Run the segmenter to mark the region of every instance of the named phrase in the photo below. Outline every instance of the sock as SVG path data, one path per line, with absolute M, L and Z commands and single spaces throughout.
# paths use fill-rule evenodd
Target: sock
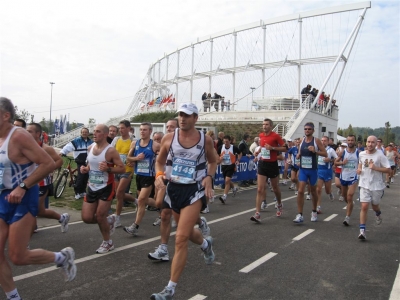
M 170 281 L 169 280 L 167 287 L 172 290 L 173 294 L 174 294 L 174 293 L 177 283 Z
M 138 229 L 139 227 L 139 225 L 135 223 L 134 224 L 135 228 Z
M 202 242 L 201 248 L 202 250 L 206 250 L 208 246 L 208 244 L 207 240 L 203 239 L 203 244 Z
M 116 219 L 116 221 L 119 221 L 120 219 L 120 215 L 115 215 Z
M 302 213 L 298 213 L 302 216 L 304 215 Z
M 381 211 L 377 211 L 375 212 L 376 216 L 380 216 L 381 215 Z
M 111 239 L 107 241 L 104 242 L 106 242 L 111 245 L 112 245 L 112 240 Z
M 54 262 L 58 265 L 63 265 L 61 264 L 65 261 L 66 257 L 60 252 L 55 252 L 54 255 L 55 253 L 55 258 Z
M 359 226 L 360 230 L 364 230 L 365 232 L 366 226 L 365 224 L 360 224 Z
M 312 210 L 312 212 L 315 212 L 313 213 L 318 212 L 316 210 Z
M 228 195 L 224 194 L 223 197 L 226 198 L 227 196 Z
M 21 298 L 16 288 L 15 289 L 9 292 L 6 292 L 6 295 L 7 299 L 20 300 L 21 300 Z
M 168 245 L 166 244 L 162 244 L 160 245 L 163 250 L 167 250 Z
M 59 221 L 59 223 L 62 223 L 64 221 L 65 217 L 64 215 L 61 215 Z

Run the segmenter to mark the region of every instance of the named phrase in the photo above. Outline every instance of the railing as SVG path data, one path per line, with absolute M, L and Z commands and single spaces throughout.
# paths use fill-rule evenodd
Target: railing
M 265 98 L 261 98 L 255 97 L 253 100 L 253 107 L 257 110 L 296 110 L 299 108 L 300 104 L 299 98 L 300 99 L 302 98 L 298 95 L 294 95 L 292 96 L 288 96 L 282 97 L 274 96 Z
M 277 133 L 283 137 L 286 133 L 286 125 L 284 124 L 279 123 L 271 130 L 276 133 Z

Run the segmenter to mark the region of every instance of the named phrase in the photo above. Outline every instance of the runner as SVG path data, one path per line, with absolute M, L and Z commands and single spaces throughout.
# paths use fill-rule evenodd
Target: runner
M 58 220 L 61 225 L 61 232 L 64 233 L 68 231 L 68 224 L 70 217 L 68 213 L 64 213 L 61 215 L 55 211 L 50 209 L 45 209 L 45 201 L 46 197 L 50 196 L 53 189 L 52 184 L 52 175 L 50 172 L 39 184 L 39 207 L 38 216 L 50 219 L 54 219 Z M 30 123 L 27 127 L 27 131 L 31 134 L 34 139 L 51 157 L 54 161 L 56 165 L 56 169 L 61 168 L 63 161 L 53 148 L 47 145 L 41 141 L 42 131 L 42 126 L 37 123 Z
M 107 126 L 109 127 L 109 133 L 107 139 L 107 141 L 110 145 L 116 136 L 117 136 L 118 132 L 118 127 L 114 125 Z
M 124 201 L 134 202 L 137 204 L 136 199 L 128 193 L 126 191 L 132 179 L 133 166 L 134 165 L 127 161 L 127 157 L 129 152 L 132 141 L 130 134 L 131 123 L 127 120 L 123 120 L 119 122 L 119 128 L 120 136 L 115 137 L 111 144 L 117 151 L 123 164 L 125 165 L 125 172 L 121 174 L 115 174 L 115 183 L 117 203 L 115 216 L 116 218 L 116 228 L 121 227 L 121 222 L 120 217 L 124 203 Z
M 0 163 L 2 167 L 0 181 L 0 284 L 6 295 L 6 300 L 20 300 L 21 298 L 16 288 L 9 263 L 5 256 L 5 248 L 8 247 L 8 258 L 16 265 L 45 264 L 54 262 L 58 267 L 62 267 L 65 273 L 67 282 L 73 280 L 76 275 L 76 266 L 74 262 L 75 254 L 73 249 L 69 247 L 63 249 L 59 252 L 52 252 L 41 249 L 31 250 L 27 248 L 33 230 L 36 223 L 36 216 L 38 211 L 39 189 L 37 183 L 55 169 L 54 161 L 38 144 L 27 131 L 12 125 L 15 117 L 15 109 L 13 104 L 9 99 L 0 97 Z
M 299 152 L 296 159 L 300 159 L 299 176 L 298 174 L 299 186 L 297 198 L 298 213 L 293 221 L 296 223 L 301 223 L 304 221 L 303 214 L 305 188 L 308 181 L 312 196 L 312 205 L 311 222 L 317 222 L 317 199 L 318 199 L 316 187 L 318 175 L 317 168 L 317 155 L 324 157 L 327 157 L 327 153 L 321 141 L 313 136 L 314 130 L 314 124 L 311 122 L 307 122 L 304 126 L 305 136 L 299 147 Z
M 317 212 L 318 214 L 322 213 L 321 209 L 322 195 L 322 190 L 324 184 L 325 186 L 325 191 L 331 201 L 334 201 L 334 197 L 332 191 L 332 174 L 333 176 L 332 167 L 334 161 L 337 157 L 335 150 L 329 146 L 329 139 L 326 135 L 321 138 L 321 141 L 327 153 L 327 157 L 318 156 L 318 172 L 317 193 L 318 197 L 317 206 Z
M 176 236 L 175 253 L 172 264 L 170 281 L 162 292 L 151 295 L 151 299 L 155 300 L 166 299 L 172 299 L 178 281 L 186 264 L 189 239 L 196 244 L 200 245 L 203 251 L 206 264 L 212 264 L 215 257 L 212 248 L 213 241 L 211 237 L 204 239 L 200 231 L 194 228 L 200 212 L 206 205 L 206 197 L 213 197 L 212 180 L 216 170 L 216 159 L 213 148 L 213 140 L 194 127 L 198 117 L 198 108 L 193 104 L 184 103 L 179 107 L 178 114 L 180 128 L 176 129 L 174 134 L 167 134 L 162 141 L 160 153 L 156 163 L 157 178 L 156 183 L 161 190 L 165 185 L 164 180 L 168 178 L 166 201 L 171 207 L 178 224 Z M 206 170 L 206 160 L 209 164 Z M 164 177 L 164 167 L 167 168 Z
M 128 156 L 127 161 L 135 164 L 134 170 L 136 175 L 136 182 L 138 197 L 138 204 L 135 222 L 132 225 L 123 227 L 124 231 L 133 236 L 137 236 L 140 224 L 145 214 L 146 209 L 146 205 L 155 207 L 154 192 L 154 161 L 156 153 L 158 153 L 160 149 L 160 144 L 155 142 L 151 139 L 151 135 L 153 127 L 151 123 L 145 122 L 140 125 L 140 139 L 132 142 Z
M 357 170 L 359 153 L 356 147 L 356 139 L 354 135 L 349 135 L 347 138 L 347 146 L 335 162 L 336 165 L 342 165 L 342 171 L 340 175 L 340 179 L 342 194 L 347 204 L 346 215 L 343 224 L 348 227 L 350 223 L 350 219 L 354 205 L 353 200 L 354 193 L 356 192 L 357 188 L 358 179 Z
M 274 192 L 277 199 L 277 209 L 276 216 L 279 217 L 283 214 L 283 206 L 281 200 L 281 192 L 279 186 L 279 176 L 280 172 L 278 167 L 277 156 L 279 151 L 287 151 L 287 147 L 283 141 L 280 135 L 272 131 L 273 127 L 273 123 L 271 119 L 264 119 L 263 124 L 263 132 L 259 134 L 260 142 L 259 140 L 260 149 L 256 150 L 255 155 L 256 157 L 261 153 L 258 164 L 257 182 L 256 213 L 249 219 L 259 224 L 261 219 L 260 214 L 262 201 L 266 199 L 266 189 L 267 179 L 269 178 Z
M 81 166 L 81 172 L 84 174 L 89 174 L 89 181 L 86 194 L 82 208 L 82 220 L 88 224 L 98 224 L 103 240 L 102 244 L 95 252 L 101 254 L 106 253 L 114 249 L 114 245 L 110 237 L 114 232 L 116 220 L 115 215 L 108 216 L 112 200 L 115 194 L 114 173 L 123 173 L 125 168 L 123 163 L 120 158 L 118 153 L 107 141 L 107 137 L 109 130 L 106 125 L 100 124 L 95 127 L 93 134 L 94 144 L 89 147 L 89 153 L 87 159 L 88 163 L 87 166 Z
M 395 174 L 396 167 L 395 165 L 395 161 L 397 156 L 397 152 L 393 150 L 393 145 L 391 144 L 389 144 L 385 151 L 385 155 L 389 162 L 391 170 L 393 171 L 388 174 L 386 174 L 386 187 L 388 188 L 390 187 L 390 183 L 393 183 L 393 177 Z
M 391 170 L 389 162 L 385 157 L 382 152 L 376 149 L 377 139 L 374 135 L 367 138 L 366 150 L 359 154 L 359 162 L 357 170 L 357 174 L 360 175 L 360 181 L 359 185 L 360 189 L 360 201 L 361 205 L 360 218 L 360 233 L 358 238 L 362 240 L 366 240 L 366 224 L 369 206 L 369 202 L 371 204 L 376 216 L 376 224 L 380 225 L 382 221 L 381 212 L 379 205 L 384 192 L 385 184 L 383 181 L 383 173 L 389 174 Z
M 224 204 L 226 203 L 228 193 L 231 188 L 233 197 L 237 194 L 238 188 L 234 186 L 233 182 L 231 180 L 235 172 L 240 160 L 242 156 L 242 152 L 235 146 L 230 144 L 230 136 L 227 135 L 223 137 L 223 145 L 218 149 L 219 161 L 221 165 L 221 170 L 223 174 L 225 187 L 223 195 L 219 197 L 220 201 Z
M 298 178 L 299 162 L 296 157 L 297 157 L 298 151 L 300 144 L 300 138 L 296 138 L 294 142 L 294 144 L 288 151 L 288 162 L 291 166 L 291 178 L 292 184 L 290 188 L 288 189 L 291 189 L 295 191 L 295 195 L 298 195 Z
M 341 202 L 343 202 L 345 198 L 344 197 L 342 193 L 342 188 L 340 180 L 340 175 L 342 171 L 342 167 L 339 163 L 338 165 L 335 161 L 334 165 L 335 167 L 335 185 L 337 188 L 337 194 L 339 195 L 339 199 L 337 199 Z M 341 145 L 337 148 L 336 153 L 338 157 L 341 157 L 343 152 L 346 147 L 347 149 L 347 143 L 341 143 Z

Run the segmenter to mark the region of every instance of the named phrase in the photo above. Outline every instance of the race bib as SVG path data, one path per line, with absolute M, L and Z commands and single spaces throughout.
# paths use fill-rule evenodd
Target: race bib
M 104 182 L 104 175 L 102 171 L 96 171 L 90 170 L 89 173 L 89 182 L 92 184 L 103 184 Z
M 193 176 L 196 166 L 196 161 L 182 158 L 178 158 L 174 157 L 173 159 L 172 168 L 171 180 L 175 182 L 182 183 L 191 183 L 194 181 Z
M 269 161 L 270 157 L 270 150 L 265 149 L 267 148 L 262 148 L 261 151 L 261 158 L 264 159 L 268 159 Z
M 321 165 L 325 165 L 325 163 L 323 159 L 325 158 L 322 156 L 318 156 L 318 164 Z
M 232 164 L 231 159 L 229 153 L 225 153 L 222 158 L 222 165 L 230 165 Z
M 0 190 L 4 189 L 3 179 L 4 173 L 4 169 L 2 166 L 0 169 Z
M 121 154 L 119 155 L 124 165 L 125 164 L 126 164 L 127 155 L 123 154 Z
M 353 161 L 348 161 L 343 167 L 346 169 L 352 169 L 350 170 L 356 169 L 356 163 Z
M 312 157 L 310 156 L 302 156 L 301 159 L 301 166 L 302 168 L 311 169 L 312 167 Z
M 137 162 L 137 172 L 140 173 L 150 173 L 150 164 L 149 160 L 141 160 Z

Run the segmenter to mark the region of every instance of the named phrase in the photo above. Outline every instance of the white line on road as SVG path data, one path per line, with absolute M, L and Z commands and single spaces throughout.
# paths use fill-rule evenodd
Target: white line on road
M 314 229 L 309 229 L 307 230 L 301 234 L 297 236 L 292 240 L 297 241 L 301 240 L 301 239 L 315 231 Z
M 343 209 L 345 209 L 343 210 L 347 209 L 347 204 Z
M 198 294 L 193 297 L 187 300 L 202 300 L 207 298 L 208 297 L 200 294 Z
M 256 261 L 241 269 L 239 272 L 246 273 L 248 273 L 254 269 L 259 266 L 273 257 L 277 255 L 277 253 L 271 252 L 257 260 Z
M 337 214 L 332 214 L 332 215 L 323 220 L 323 221 L 327 221 L 326 222 L 331 220 L 337 216 L 339 215 Z
M 393 288 L 392 289 L 389 300 L 400 300 L 400 264 L 399 266 L 395 280 L 393 284 Z

